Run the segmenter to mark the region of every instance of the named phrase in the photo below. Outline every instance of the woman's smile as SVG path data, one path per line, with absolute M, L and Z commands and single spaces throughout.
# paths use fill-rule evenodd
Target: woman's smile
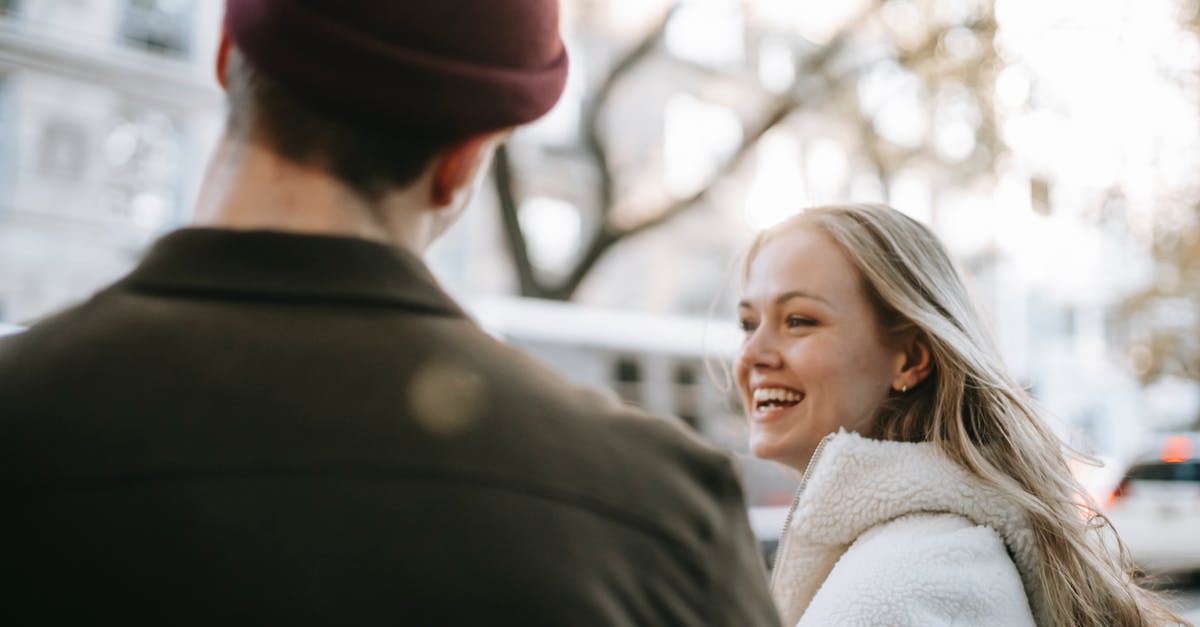
M 751 419 L 756 422 L 767 422 L 780 419 L 790 410 L 798 406 L 804 399 L 804 394 L 791 388 L 776 386 L 762 386 L 753 388 L 752 397 L 753 408 L 751 412 Z

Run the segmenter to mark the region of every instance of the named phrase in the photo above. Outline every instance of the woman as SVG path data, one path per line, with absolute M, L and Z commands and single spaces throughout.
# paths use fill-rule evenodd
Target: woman
M 1060 443 L 1023 389 L 1004 370 L 944 249 L 928 229 L 889 207 L 861 205 L 813 208 L 759 235 L 747 256 L 739 315 L 746 336 L 735 371 L 751 427 L 753 454 L 804 472 L 777 554 L 771 588 L 786 625 L 1159 625 L 1181 621 L 1132 580 L 1128 561 L 1107 550 L 1101 536 L 1112 530 L 1094 508 L 1078 506 L 1084 492 L 1069 474 Z

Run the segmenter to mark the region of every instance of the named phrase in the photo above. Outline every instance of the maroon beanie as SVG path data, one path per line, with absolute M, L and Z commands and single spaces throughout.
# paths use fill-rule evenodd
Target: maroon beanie
M 315 109 L 336 119 L 391 135 L 414 133 L 459 136 L 514 126 L 534 120 L 547 112 L 562 94 L 567 72 L 567 55 L 559 34 L 558 0 L 227 0 L 225 23 L 227 33 L 250 64 Z

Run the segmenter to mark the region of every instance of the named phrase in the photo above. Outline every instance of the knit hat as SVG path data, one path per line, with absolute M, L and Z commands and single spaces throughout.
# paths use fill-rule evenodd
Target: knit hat
M 418 133 L 440 136 L 461 136 L 528 123 L 546 113 L 562 94 L 569 62 L 558 29 L 558 0 L 226 0 L 225 31 L 251 65 L 316 110 L 332 118 L 390 135 Z

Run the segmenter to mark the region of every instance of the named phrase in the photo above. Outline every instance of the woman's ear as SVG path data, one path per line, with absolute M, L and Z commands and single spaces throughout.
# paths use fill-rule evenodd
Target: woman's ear
M 917 330 L 906 335 L 901 345 L 902 350 L 893 384 L 894 389 L 903 393 L 915 387 L 927 378 L 934 368 L 932 349 L 925 335 Z

